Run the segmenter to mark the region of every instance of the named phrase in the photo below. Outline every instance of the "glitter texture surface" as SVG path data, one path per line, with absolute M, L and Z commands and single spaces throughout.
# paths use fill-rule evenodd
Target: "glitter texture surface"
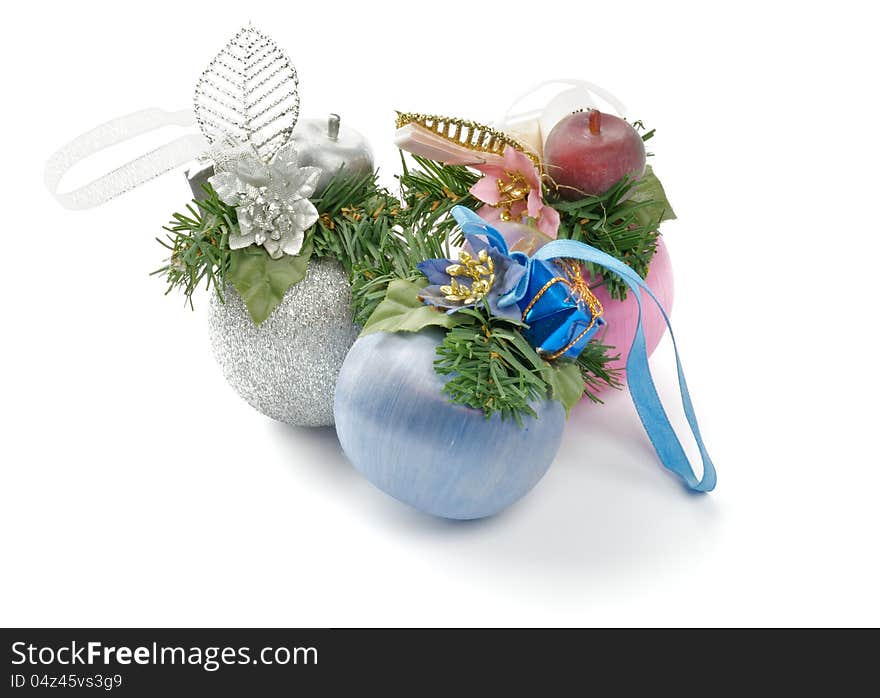
M 240 296 L 231 286 L 227 285 L 224 304 L 212 295 L 209 320 L 210 338 L 215 357 L 232 387 L 253 407 L 268 417 L 297 426 L 318 426 L 333 425 L 333 403 L 336 381 L 343 362 L 359 331 L 352 321 L 351 294 L 346 274 L 337 261 L 328 259 L 312 259 L 306 277 L 287 291 L 281 303 L 259 327 L 252 321 Z

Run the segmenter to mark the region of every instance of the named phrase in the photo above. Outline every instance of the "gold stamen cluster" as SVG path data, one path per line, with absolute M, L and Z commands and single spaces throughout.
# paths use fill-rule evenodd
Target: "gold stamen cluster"
M 498 203 L 492 206 L 502 209 L 499 214 L 502 221 L 512 221 L 511 209 L 512 205 L 526 199 L 530 191 L 530 187 L 523 174 L 517 172 L 505 171 L 506 179 L 499 177 L 496 181 L 497 187 L 501 198 Z M 520 220 L 522 216 L 520 213 Z
M 446 300 L 462 303 L 466 305 L 472 304 L 485 297 L 489 292 L 494 284 L 495 276 L 494 262 L 485 249 L 479 252 L 476 258 L 465 251 L 461 251 L 459 255 L 459 262 L 448 266 L 445 271 L 451 276 L 450 284 L 442 286 L 440 290 L 445 296 Z M 460 282 L 459 278 L 470 280 L 470 285 Z
M 503 132 L 477 122 L 457 118 L 423 114 L 398 112 L 396 125 L 398 129 L 410 124 L 415 124 L 443 138 L 470 150 L 502 156 L 505 147 L 509 146 L 527 155 L 541 171 L 540 158 L 520 142 Z

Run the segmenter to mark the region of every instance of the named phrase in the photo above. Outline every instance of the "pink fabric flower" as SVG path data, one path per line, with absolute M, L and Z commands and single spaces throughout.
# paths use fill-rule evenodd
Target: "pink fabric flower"
M 539 230 L 552 238 L 556 237 L 560 220 L 558 212 L 543 201 L 540 174 L 533 162 L 528 156 L 512 147 L 506 147 L 503 154 L 504 165 L 474 165 L 473 167 L 485 175 L 469 190 L 473 196 L 487 205 L 480 208 L 479 213 L 487 222 L 504 221 L 521 221 L 524 215 L 534 219 Z

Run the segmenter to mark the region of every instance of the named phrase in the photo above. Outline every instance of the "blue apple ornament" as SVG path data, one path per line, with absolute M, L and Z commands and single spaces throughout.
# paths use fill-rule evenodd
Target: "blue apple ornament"
M 487 419 L 482 411 L 451 403 L 442 391 L 447 378 L 436 373 L 433 365 L 443 332 L 429 329 L 416 333 L 374 333 L 358 338 L 344 362 L 337 383 L 334 409 L 337 432 L 343 449 L 352 465 L 380 490 L 424 512 L 449 519 L 475 519 L 490 516 L 506 508 L 528 493 L 546 473 L 560 446 L 566 413 L 560 401 L 544 400 L 532 405 L 538 417 L 525 417 L 520 427 L 514 419 L 502 420 L 498 413 Z

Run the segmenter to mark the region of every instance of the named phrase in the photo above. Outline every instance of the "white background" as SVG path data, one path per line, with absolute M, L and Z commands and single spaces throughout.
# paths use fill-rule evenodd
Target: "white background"
M 444 3 L 162 3 L 18 3 L 8 16 L 3 44 L 1 340 L 0 624 L 6 625 L 499 625 L 880 624 L 877 500 L 880 496 L 877 420 L 876 317 L 878 124 L 876 23 L 861 2 L 700 4 L 532 2 Z M 153 237 L 189 194 L 182 174 L 172 173 L 96 210 L 70 213 L 57 205 L 42 188 L 42 163 L 57 146 L 105 120 L 145 107 L 186 108 L 202 67 L 247 19 L 271 34 L 298 66 L 304 117 L 336 112 L 371 138 L 387 184 L 394 185 L 393 109 L 432 111 L 491 122 L 517 93 L 538 79 L 580 76 L 622 96 L 633 114 L 657 128 L 654 163 L 680 219 L 664 227 L 676 272 L 675 325 L 702 428 L 719 471 L 719 489 L 709 496 L 690 496 L 658 467 L 626 393 L 613 395 L 605 407 L 577 409 L 552 470 L 528 497 L 495 519 L 462 524 L 430 519 L 379 493 L 345 462 L 332 430 L 298 430 L 266 420 L 229 389 L 209 352 L 205 297 L 193 313 L 148 274 L 164 257 Z M 666 347 L 652 362 L 670 400 L 672 369 Z

